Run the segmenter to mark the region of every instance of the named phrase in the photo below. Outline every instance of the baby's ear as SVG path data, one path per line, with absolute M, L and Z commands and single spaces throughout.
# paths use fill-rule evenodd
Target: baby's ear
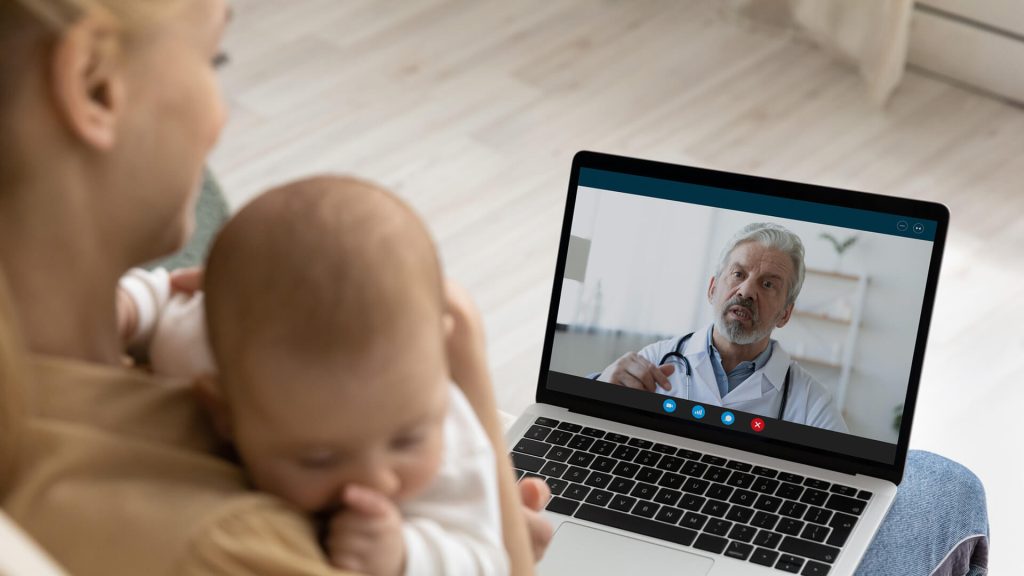
M 204 409 L 211 420 L 216 431 L 224 440 L 233 441 L 230 413 L 230 408 L 222 391 L 219 379 L 215 374 L 199 376 L 193 383 L 194 391 L 200 406 Z

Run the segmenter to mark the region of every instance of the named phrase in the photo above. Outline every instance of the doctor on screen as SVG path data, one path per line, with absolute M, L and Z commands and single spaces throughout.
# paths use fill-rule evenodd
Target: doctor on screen
M 715 274 L 710 280 L 707 295 L 714 312 L 714 323 L 697 331 L 647 345 L 638 352 L 628 352 L 604 369 L 597 380 L 662 394 L 840 432 L 849 431 L 829 391 L 800 367 L 771 335 L 774 328 L 781 328 L 788 323 L 804 280 L 804 247 L 799 237 L 780 225 L 754 222 L 736 233 L 723 249 Z

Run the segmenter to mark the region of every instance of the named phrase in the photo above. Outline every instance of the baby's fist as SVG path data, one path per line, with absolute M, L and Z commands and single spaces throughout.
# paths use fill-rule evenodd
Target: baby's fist
M 345 488 L 342 498 L 343 508 L 331 519 L 327 541 L 327 550 L 331 563 L 339 568 L 373 576 L 399 576 L 403 573 L 405 560 L 405 549 L 402 531 L 402 518 L 398 509 L 388 498 L 377 492 L 361 486 L 350 485 Z

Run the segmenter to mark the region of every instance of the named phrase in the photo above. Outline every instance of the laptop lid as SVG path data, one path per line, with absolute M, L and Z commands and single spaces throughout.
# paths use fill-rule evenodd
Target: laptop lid
M 584 151 L 574 156 L 540 371 L 536 401 L 615 421 L 852 474 L 865 474 L 899 483 L 902 477 L 948 221 L 948 209 L 934 203 L 641 160 Z M 667 384 L 650 392 L 634 373 L 643 367 L 662 370 Z M 753 355 L 726 376 L 719 348 Z

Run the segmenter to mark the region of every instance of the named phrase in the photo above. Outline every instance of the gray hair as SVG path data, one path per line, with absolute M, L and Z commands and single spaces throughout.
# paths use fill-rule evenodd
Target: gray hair
M 791 257 L 794 267 L 794 275 L 788 290 L 787 306 L 794 303 L 801 290 L 805 275 L 805 268 L 804 259 L 805 251 L 801 239 L 795 234 L 781 225 L 770 223 L 752 223 L 745 226 L 730 239 L 722 250 L 715 276 L 719 278 L 729 260 L 730 254 L 741 244 L 748 242 L 756 242 L 764 246 L 782 251 Z

